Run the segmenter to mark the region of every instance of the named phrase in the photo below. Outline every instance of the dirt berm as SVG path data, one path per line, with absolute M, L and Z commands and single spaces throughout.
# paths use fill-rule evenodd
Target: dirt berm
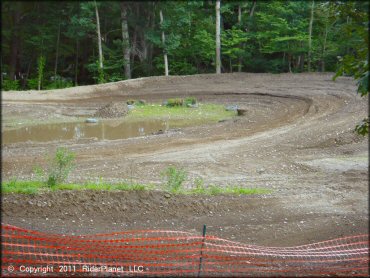
M 254 196 L 195 196 L 173 195 L 166 197 L 164 192 L 52 192 L 35 196 L 3 195 L 2 204 L 3 223 L 44 231 L 72 234 L 97 233 L 146 228 L 196 231 L 200 233 L 203 224 L 207 224 L 209 234 L 247 243 L 275 246 L 299 245 L 348 235 L 368 233 L 368 137 L 357 136 L 353 131 L 355 125 L 367 115 L 367 101 L 356 94 L 356 82 L 344 76 L 332 82 L 333 73 L 291 74 L 240 74 L 152 77 L 129 81 L 43 92 L 2 92 L 2 108 L 3 130 L 15 123 L 25 123 L 28 118 L 45 122 L 70 119 L 79 115 L 92 115 L 101 107 L 110 102 L 124 102 L 130 99 L 142 99 L 149 103 L 156 102 L 160 103 L 171 97 L 195 96 L 199 101 L 241 106 L 247 109 L 245 115 L 218 123 L 171 130 L 162 134 L 119 140 L 73 140 L 42 143 L 28 142 L 2 145 L 2 177 L 6 180 L 15 177 L 19 179 L 32 178 L 34 165 L 46 165 L 45 155 L 55 150 L 57 146 L 64 145 L 77 154 L 77 167 L 70 177 L 70 182 L 132 180 L 137 182 L 158 184 L 162 182 L 160 172 L 171 164 L 180 167 L 190 173 L 186 186 L 193 186 L 195 178 L 203 178 L 205 185 L 237 185 L 270 189 L 270 194 Z

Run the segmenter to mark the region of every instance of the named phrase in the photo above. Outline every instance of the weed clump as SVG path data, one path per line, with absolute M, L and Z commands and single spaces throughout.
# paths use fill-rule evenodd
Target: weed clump
M 174 98 L 172 99 L 168 99 L 166 103 L 166 106 L 169 107 L 179 107 L 184 105 L 184 100 L 181 98 Z
M 172 98 L 165 101 L 164 104 L 168 107 L 183 107 L 181 106 L 189 107 L 195 105 L 196 105 L 197 101 L 196 98 L 192 97 L 188 97 L 184 99 L 182 98 Z
M 182 188 L 183 182 L 186 180 L 187 174 L 184 170 L 178 169 L 172 166 L 167 168 L 163 173 L 162 171 L 162 176 L 164 176 L 166 180 L 166 187 L 169 191 L 174 193 L 179 192 Z
M 75 166 L 74 162 L 75 158 L 75 154 L 67 149 L 62 147 L 58 147 L 55 154 L 49 161 L 49 165 L 47 170 L 43 170 L 40 166 L 35 168 L 35 173 L 43 179 L 44 179 L 46 184 L 50 187 L 54 187 L 59 184 L 63 183 L 68 177 L 69 174 Z
M 146 105 L 146 101 L 141 99 L 139 100 L 138 100 L 134 103 L 138 106 L 142 106 Z
M 197 101 L 196 98 L 192 97 L 188 97 L 184 100 L 185 106 L 189 107 L 188 106 L 196 105 Z

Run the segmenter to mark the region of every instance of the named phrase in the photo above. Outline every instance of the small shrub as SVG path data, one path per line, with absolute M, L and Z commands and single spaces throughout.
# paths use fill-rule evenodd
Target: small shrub
M 185 171 L 172 166 L 166 169 L 162 174 L 166 179 L 166 186 L 168 190 L 175 193 L 181 190 L 183 182 L 186 180 L 187 175 Z
M 5 91 L 15 90 L 14 91 L 21 89 L 20 88 L 19 80 L 14 80 L 4 79 L 2 83 L 2 90 Z
M 45 86 L 45 89 L 49 89 L 47 90 L 54 89 L 59 89 L 73 87 L 73 82 L 63 79 L 58 79 L 54 81 Z
M 184 104 L 184 100 L 180 98 L 175 98 L 171 99 L 168 99 L 166 103 L 166 106 L 169 107 L 176 107 L 183 106 Z
M 201 178 L 196 178 L 195 181 L 195 188 L 192 189 L 192 193 L 199 194 L 205 194 L 206 192 L 206 188 L 204 186 L 204 180 Z
M 7 186 L 10 188 L 15 188 L 17 185 L 17 178 L 13 177 L 15 178 L 13 178 L 8 182 Z
M 35 167 L 34 171 L 36 175 L 40 177 L 45 180 L 46 184 L 50 187 L 54 187 L 59 184 L 63 183 L 67 178 L 70 172 L 74 167 L 75 154 L 63 147 L 58 147 L 55 154 L 51 160 L 47 171 L 45 171 L 40 167 Z
M 221 187 L 215 185 L 211 185 L 209 188 L 209 191 L 211 195 L 218 195 L 222 193 L 223 193 L 223 191 Z
M 134 103 L 138 106 L 144 106 L 146 103 L 146 101 L 144 100 L 138 100 Z
M 105 74 L 104 69 L 99 66 L 98 67 L 98 84 L 102 84 L 106 82 L 105 78 Z M 98 60 L 97 63 L 98 65 Z
M 27 88 L 31 90 L 37 90 L 38 88 L 38 80 L 39 79 L 35 78 L 30 79 L 32 78 L 28 79 L 27 78 L 26 85 L 27 83 Z
M 196 98 L 192 97 L 187 97 L 184 102 L 186 106 L 193 105 L 195 105 L 197 102 Z
M 44 72 L 46 61 L 45 57 L 42 55 L 38 58 L 37 62 L 37 66 L 38 82 L 38 90 L 41 90 L 43 86 Z
M 369 120 L 370 119 L 366 118 L 365 119 L 361 121 L 362 122 L 357 125 L 356 126 L 355 131 L 359 134 L 363 136 L 366 136 L 369 132 Z

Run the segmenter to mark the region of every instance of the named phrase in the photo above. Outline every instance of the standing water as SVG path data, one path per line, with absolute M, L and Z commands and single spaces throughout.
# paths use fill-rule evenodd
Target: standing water
M 3 144 L 7 144 L 31 141 L 34 142 L 44 142 L 58 140 L 87 139 L 92 138 L 96 138 L 99 140 L 112 140 L 123 139 L 148 135 L 159 132 L 168 130 L 168 122 L 161 120 L 150 120 L 131 122 L 107 120 L 95 124 L 87 123 L 68 123 L 46 124 L 24 127 L 16 129 L 8 130 L 2 132 L 2 140 Z

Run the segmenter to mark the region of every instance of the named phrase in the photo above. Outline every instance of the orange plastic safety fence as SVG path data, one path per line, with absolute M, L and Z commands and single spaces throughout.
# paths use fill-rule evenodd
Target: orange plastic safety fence
M 359 235 L 293 247 L 265 247 L 234 242 L 211 236 L 204 237 L 181 231 L 151 230 L 144 230 L 105 234 L 75 236 L 57 235 L 22 229 L 17 227 L 2 224 L 2 275 L 7 276 L 58 276 L 62 275 L 69 276 L 189 276 L 303 276 L 311 275 L 318 276 L 332 275 L 337 276 L 368 276 L 369 252 L 369 240 L 368 235 Z

